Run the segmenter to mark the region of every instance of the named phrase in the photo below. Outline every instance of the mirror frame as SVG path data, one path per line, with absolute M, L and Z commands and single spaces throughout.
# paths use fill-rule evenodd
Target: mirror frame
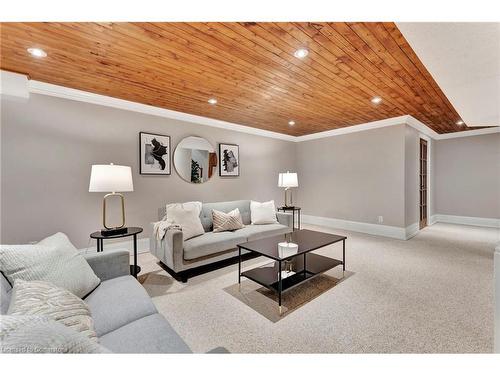
M 210 181 L 217 173 L 217 169 L 219 161 L 218 160 L 218 155 L 216 149 L 211 142 L 204 137 L 195 135 L 190 135 L 183 138 L 178 142 L 172 155 L 172 163 L 177 174 L 182 180 L 188 183 L 197 185 L 201 185 Z M 216 156 L 216 164 L 211 167 L 213 168 L 211 177 L 207 177 L 207 180 L 202 182 L 198 183 L 185 179 L 179 171 L 179 169 L 176 164 L 175 156 L 182 142 L 190 138 L 197 138 L 202 139 L 208 143 L 211 147 L 213 151 L 212 151 Z

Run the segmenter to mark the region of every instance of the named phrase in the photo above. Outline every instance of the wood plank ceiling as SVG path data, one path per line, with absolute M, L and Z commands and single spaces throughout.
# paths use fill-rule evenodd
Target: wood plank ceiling
M 451 104 L 393 23 L 1 23 L 1 69 L 28 74 L 32 79 L 169 109 L 297 136 L 410 114 L 439 133 L 467 130 L 465 125 L 456 125 L 459 116 Z M 30 47 L 42 48 L 49 56 L 35 59 L 25 51 Z M 310 53 L 302 60 L 293 55 L 298 48 L 306 48 Z M 377 106 L 370 101 L 378 95 L 384 100 Z M 219 102 L 215 105 L 208 104 L 207 100 L 213 97 Z M 290 120 L 296 121 L 292 127 L 288 124 Z

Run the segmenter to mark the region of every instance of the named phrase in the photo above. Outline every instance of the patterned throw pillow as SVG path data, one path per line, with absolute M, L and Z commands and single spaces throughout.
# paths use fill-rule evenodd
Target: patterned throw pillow
M 96 333 L 93 327 L 93 321 L 88 306 L 84 301 L 68 291 L 62 288 L 56 286 L 49 282 L 39 281 L 26 281 L 17 279 L 12 290 L 12 295 L 8 313 L 10 315 L 36 315 L 47 316 L 58 322 L 83 334 L 92 340 L 97 341 Z
M 212 210 L 213 232 L 219 232 L 235 230 L 240 229 L 244 227 L 239 209 L 237 208 L 227 213 L 225 213 L 214 209 Z
M 30 315 L 24 316 L 0 315 L 0 353 L 9 353 L 13 354 L 18 353 L 109 353 L 109 351 L 105 348 L 81 334 L 45 316 Z
M 89 294 L 100 284 L 100 280 L 95 274 L 87 262 L 71 243 L 65 234 L 57 233 L 33 245 L 0 245 L 0 270 L 12 286 L 17 278 L 28 281 L 37 280 L 47 281 L 68 290 L 82 299 Z

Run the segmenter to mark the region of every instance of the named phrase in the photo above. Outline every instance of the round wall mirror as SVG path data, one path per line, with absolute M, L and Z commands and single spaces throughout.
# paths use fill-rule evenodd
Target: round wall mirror
M 199 137 L 191 136 L 183 139 L 176 147 L 174 155 L 174 165 L 177 172 L 184 180 L 193 183 L 202 183 L 207 181 L 212 177 L 216 170 L 217 164 L 217 156 L 214 148 L 206 139 Z

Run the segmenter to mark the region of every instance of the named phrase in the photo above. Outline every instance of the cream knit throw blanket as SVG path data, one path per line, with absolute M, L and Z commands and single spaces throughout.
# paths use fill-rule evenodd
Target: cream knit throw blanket
M 176 224 L 172 221 L 167 219 L 164 217 L 161 221 L 155 222 L 153 224 L 153 233 L 158 241 L 161 241 L 164 237 L 167 231 L 173 229 L 182 231 L 182 227 L 180 225 Z

